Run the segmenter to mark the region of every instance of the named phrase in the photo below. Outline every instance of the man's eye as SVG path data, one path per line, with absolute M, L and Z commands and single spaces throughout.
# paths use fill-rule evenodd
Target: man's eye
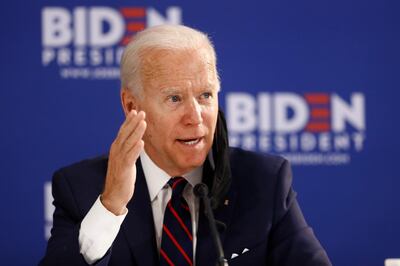
M 206 99 L 208 99 L 212 97 L 212 93 L 208 92 L 206 92 L 202 94 L 202 97 Z
M 172 102 L 178 102 L 182 99 L 177 95 L 171 95 L 173 96 L 169 96 L 169 100 Z

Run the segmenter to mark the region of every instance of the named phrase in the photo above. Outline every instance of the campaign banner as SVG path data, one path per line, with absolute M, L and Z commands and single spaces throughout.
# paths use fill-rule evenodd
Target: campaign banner
M 81 160 L 107 154 L 124 118 L 120 101 L 119 65 L 124 48 L 142 29 L 161 24 L 184 24 L 208 33 L 215 47 L 221 85 L 219 102 L 226 115 L 230 145 L 261 153 L 272 153 L 288 158 L 293 168 L 293 186 L 305 217 L 335 265 L 393 265 L 400 259 L 400 206 L 398 198 L 399 175 L 396 167 L 399 147 L 398 102 L 400 95 L 398 73 L 400 39 L 399 34 L 400 18 L 397 13 L 400 5 L 397 1 L 337 1 L 333 2 L 213 1 L 190 2 L 186 1 L 85 1 L 16 1 L 3 2 L 1 51 L 2 55 L 1 118 L 1 181 L 0 192 L 3 198 L 0 245 L 3 265 L 36 265 L 44 254 L 52 225 L 54 208 L 51 187 L 52 174 L 59 168 Z

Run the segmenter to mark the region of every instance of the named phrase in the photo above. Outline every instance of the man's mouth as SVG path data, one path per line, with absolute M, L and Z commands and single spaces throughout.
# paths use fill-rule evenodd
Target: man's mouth
M 200 138 L 183 139 L 178 139 L 179 142 L 186 145 L 191 146 L 198 144 L 203 138 L 204 137 L 200 137 Z

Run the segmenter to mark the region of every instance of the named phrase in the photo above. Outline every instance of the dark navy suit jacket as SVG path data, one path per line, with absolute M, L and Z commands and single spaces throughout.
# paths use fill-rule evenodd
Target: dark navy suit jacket
M 331 265 L 326 253 L 314 235 L 312 230 L 306 223 L 297 202 L 295 193 L 292 189 L 292 176 L 289 164 L 284 158 L 268 155 L 261 155 L 237 149 L 231 149 L 230 158 L 232 173 L 232 184 L 226 196 L 227 205 L 223 204 L 215 210 L 215 218 L 226 224 L 226 229 L 220 229 L 220 235 L 229 265 L 277 265 L 282 266 L 321 265 Z M 87 265 L 79 251 L 78 235 L 81 222 L 103 189 L 107 165 L 107 156 L 81 162 L 57 171 L 53 178 L 53 192 L 55 209 L 53 226 L 46 253 L 39 265 Z M 159 261 L 150 200 L 145 178 L 139 160 L 137 166 L 137 177 L 134 195 L 128 206 L 129 211 L 112 246 L 105 256 L 96 264 L 101 265 L 159 265 Z M 215 266 L 216 254 L 205 215 L 200 211 L 196 255 L 196 266 Z M 233 253 L 239 254 L 236 258 L 230 259 Z M 246 248 L 247 252 L 241 253 Z

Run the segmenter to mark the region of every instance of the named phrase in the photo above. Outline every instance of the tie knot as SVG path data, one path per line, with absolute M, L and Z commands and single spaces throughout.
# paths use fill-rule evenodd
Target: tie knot
M 177 176 L 179 177 L 174 177 L 169 180 L 168 183 L 172 189 L 172 197 L 180 195 L 182 195 L 183 190 L 185 187 L 187 183 L 187 181 L 182 177 L 181 177 Z

